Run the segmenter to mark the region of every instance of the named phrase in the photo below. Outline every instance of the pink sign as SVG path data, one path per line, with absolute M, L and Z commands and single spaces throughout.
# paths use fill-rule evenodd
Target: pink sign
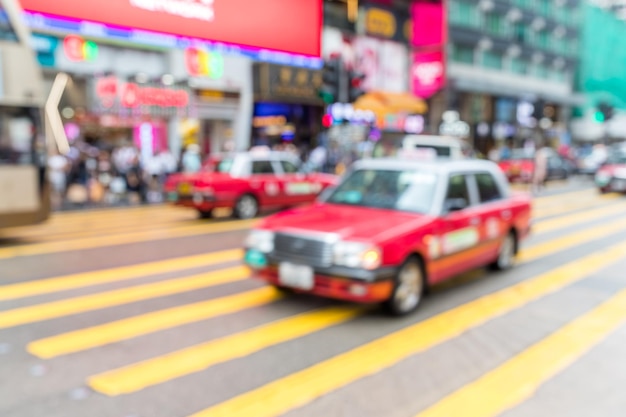
M 413 28 L 412 45 L 419 48 L 441 46 L 447 42 L 447 31 L 446 14 L 444 1 L 434 3 L 430 1 L 418 0 L 413 3 L 411 7 L 411 16 L 413 24 Z
M 444 53 L 440 50 L 432 52 L 415 52 L 413 55 L 413 62 L 411 70 L 412 90 L 413 94 L 422 98 L 429 98 L 443 88 L 445 84 L 445 66 Z

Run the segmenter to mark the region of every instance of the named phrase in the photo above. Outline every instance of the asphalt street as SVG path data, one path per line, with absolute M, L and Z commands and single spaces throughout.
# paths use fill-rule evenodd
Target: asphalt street
M 600 195 L 585 179 L 575 179 L 551 184 L 534 199 L 532 235 L 524 244 L 515 269 L 502 273 L 474 270 L 435 288 L 415 313 L 398 319 L 386 315 L 375 306 L 361 306 L 300 295 L 286 296 L 251 278 L 242 263 L 241 243 L 254 222 L 229 219 L 198 220 L 194 211 L 165 206 L 94 210 L 57 213 L 45 225 L 0 231 L 0 416 L 5 417 L 354 417 L 504 417 L 581 416 L 623 417 L 626 409 L 624 348 L 626 335 L 626 197 L 614 194 Z

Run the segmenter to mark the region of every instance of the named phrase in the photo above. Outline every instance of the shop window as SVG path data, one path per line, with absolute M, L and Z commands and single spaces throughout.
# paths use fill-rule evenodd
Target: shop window
M 545 31 L 541 31 L 538 35 L 538 42 L 539 46 L 543 48 L 547 48 L 549 46 L 550 40 L 549 32 Z
M 483 53 L 483 66 L 487 68 L 496 69 L 502 69 L 502 57 L 500 54 L 489 51 Z
M 513 73 L 520 74 L 526 74 L 527 70 L 527 64 L 523 59 L 519 58 L 513 58 L 511 62 L 511 70 Z
M 454 45 L 453 54 L 452 58 L 454 62 L 470 64 L 474 64 L 474 50 L 470 47 L 462 45 Z
M 260 160 L 258 161 L 254 161 L 252 165 L 252 173 L 255 174 L 274 174 L 274 170 L 271 161 L 265 160 Z
M 540 7 L 540 13 L 545 16 L 551 16 L 552 12 L 551 1 L 553 0 L 540 0 L 539 9 Z
M 493 34 L 500 35 L 504 34 L 503 22 L 503 18 L 501 15 L 494 13 L 487 13 L 485 16 L 485 24 L 488 32 Z
M 452 23 L 466 26 L 475 27 L 479 25 L 479 16 L 477 7 L 476 3 L 469 2 L 463 1 L 456 1 L 451 3 L 450 15 L 450 19 Z
M 527 29 L 526 25 L 522 23 L 516 23 L 514 26 L 514 40 L 519 43 L 525 43 L 527 39 L 526 33 Z
M 299 172 L 299 168 L 294 164 L 288 161 L 280 161 L 283 171 L 288 174 L 297 173 Z
M 17 36 L 4 9 L 0 5 L 0 40 L 5 41 L 17 42 L 18 40 Z

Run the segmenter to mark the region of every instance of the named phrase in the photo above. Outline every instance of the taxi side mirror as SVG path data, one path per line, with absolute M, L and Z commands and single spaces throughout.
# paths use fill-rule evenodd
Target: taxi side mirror
M 447 213 L 459 211 L 463 210 L 469 206 L 469 205 L 468 201 L 464 198 L 451 198 L 453 199 L 448 199 L 445 201 L 444 208 Z

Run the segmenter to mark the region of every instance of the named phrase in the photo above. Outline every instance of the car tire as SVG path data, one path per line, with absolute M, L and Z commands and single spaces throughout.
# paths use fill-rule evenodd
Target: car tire
M 199 219 L 211 219 L 213 216 L 213 210 L 198 210 L 198 215 Z
M 237 201 L 234 208 L 233 212 L 236 218 L 241 219 L 250 219 L 256 217 L 259 211 L 259 205 L 258 201 L 255 197 L 250 194 L 243 194 Z
M 279 285 L 273 284 L 275 285 L 272 285 L 277 292 L 286 296 L 294 295 L 296 293 L 295 292 L 292 288 L 286 287 Z
M 490 269 L 498 271 L 502 271 L 507 270 L 512 268 L 515 262 L 515 258 L 517 249 L 517 241 L 515 233 L 510 232 L 505 238 L 500 246 L 497 259 L 490 265 Z
M 410 256 L 402 265 L 399 269 L 394 280 L 394 288 L 391 296 L 383 305 L 386 311 L 395 316 L 400 316 L 408 314 L 417 309 L 426 291 L 426 280 L 425 271 L 422 260 L 416 256 Z

